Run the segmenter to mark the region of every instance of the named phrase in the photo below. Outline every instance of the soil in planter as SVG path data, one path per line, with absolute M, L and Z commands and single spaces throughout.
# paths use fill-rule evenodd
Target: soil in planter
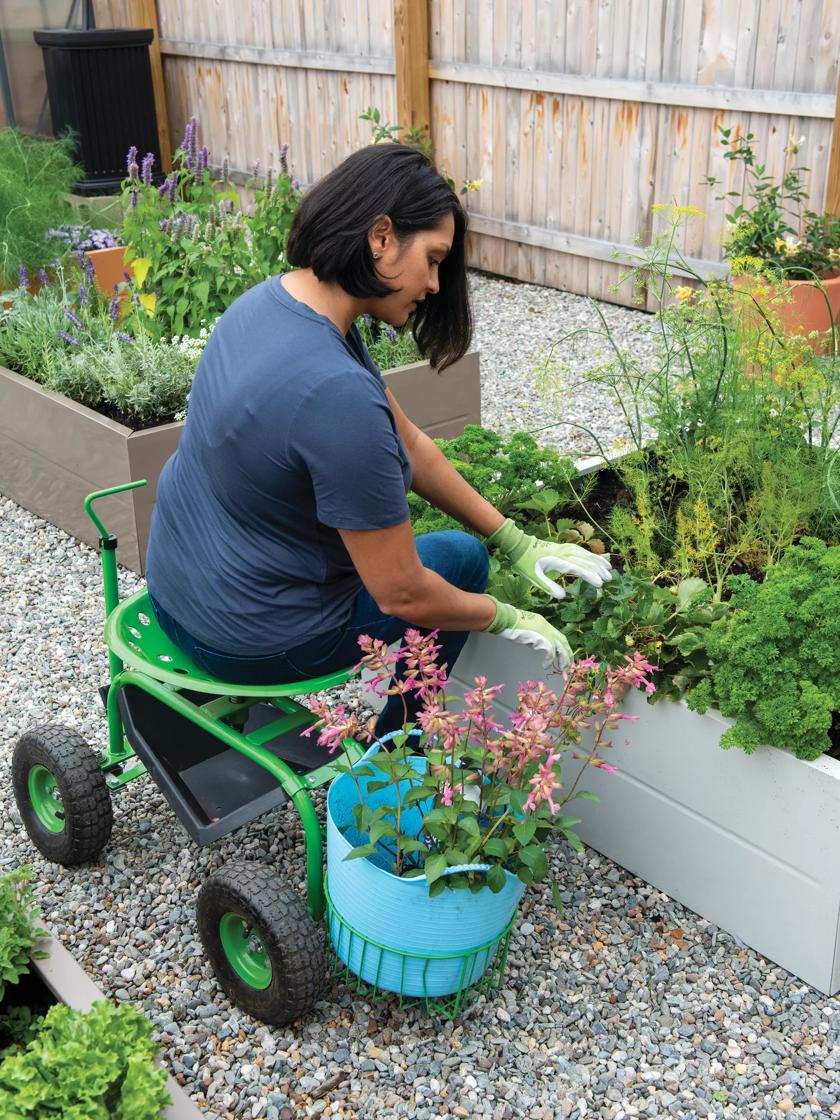
M 22 977 L 18 983 L 7 986 L 4 997 L 0 1002 L 0 1052 L 19 1041 L 15 1036 L 19 1025 L 43 1015 L 57 1002 L 55 998 L 38 974 L 31 972 Z M 29 1018 L 25 1014 L 28 1010 Z
M 833 713 L 833 720 L 829 735 L 832 744 L 829 750 L 826 752 L 827 756 L 840 761 L 840 711 Z

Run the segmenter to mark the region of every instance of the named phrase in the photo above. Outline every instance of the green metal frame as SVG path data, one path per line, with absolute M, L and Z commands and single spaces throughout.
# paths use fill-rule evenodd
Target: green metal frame
M 203 672 L 163 634 L 157 625 L 145 589 L 120 602 L 116 554 L 117 539 L 106 530 L 91 506 L 97 500 L 146 485 L 145 479 L 95 492 L 87 496 L 84 507 L 99 531 L 105 605 L 105 638 L 109 652 L 110 684 L 107 697 L 108 747 L 100 761 L 110 788 L 117 788 L 146 772 L 127 740 L 118 706 L 119 690 L 129 685 L 139 688 L 268 771 L 278 781 L 301 817 L 305 835 L 308 911 L 316 921 L 324 916 L 323 833 L 309 791 L 329 783 L 340 771 L 333 762 L 300 776 L 288 765 L 265 748 L 264 744 L 285 731 L 313 724 L 317 717 L 291 697 L 322 690 L 345 683 L 351 676 L 351 669 L 291 685 L 251 686 L 220 681 Z M 248 734 L 236 728 L 245 726 L 249 708 L 258 702 L 269 703 L 277 709 L 280 718 Z M 364 746 L 349 738 L 344 745 L 354 761 L 362 755 Z M 181 694 L 184 689 L 209 695 L 206 703 L 198 704 Z
M 502 988 L 510 937 L 516 917 L 516 911 L 500 934 L 481 945 L 457 953 L 421 954 L 395 949 L 368 938 L 353 928 L 336 910 L 329 895 L 328 883 L 324 882 L 327 938 L 332 974 L 371 1002 L 397 997 L 399 1009 L 422 1006 L 428 1013 L 454 1020 L 479 994 Z M 423 988 L 427 982 L 427 972 L 436 961 L 460 961 L 459 983 L 455 991 L 447 995 L 411 995 L 380 986 L 378 979 L 385 960 L 393 962 L 395 958 L 400 964 L 401 985 L 404 981 L 407 961 L 423 961 Z M 362 980 L 336 952 L 333 939 L 346 946 L 346 957 L 351 960 L 356 950 L 360 952 L 360 971 L 367 959 L 376 969 L 374 982 Z M 469 980 L 480 968 L 481 975 Z

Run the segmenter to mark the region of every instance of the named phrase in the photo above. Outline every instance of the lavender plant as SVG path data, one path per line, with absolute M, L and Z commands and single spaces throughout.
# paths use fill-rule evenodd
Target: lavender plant
M 68 270 L 59 263 L 35 296 L 20 288 L 10 296 L 8 309 L 0 309 L 0 363 L 30 379 L 135 429 L 183 418 L 194 373 L 208 336 L 208 327 L 200 327 L 198 339 L 175 336 L 169 339 L 158 339 L 144 328 L 139 294 L 131 289 L 125 317 L 119 292 L 109 299 L 97 293 L 89 260 L 80 253 L 81 269 Z

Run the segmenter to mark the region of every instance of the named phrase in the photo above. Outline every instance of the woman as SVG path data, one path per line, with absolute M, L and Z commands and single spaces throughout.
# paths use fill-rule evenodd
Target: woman
M 180 447 L 161 473 L 147 556 L 147 583 L 160 626 L 205 671 L 232 683 L 283 684 L 327 674 L 358 661 L 359 634 L 398 641 L 408 626 L 440 632 L 440 662 L 452 667 L 470 631 L 484 630 L 540 648 L 548 659 L 570 660 L 565 637 L 540 617 L 484 595 L 488 572 L 487 548 L 477 537 L 456 530 L 413 538 L 406 497 L 409 488 L 497 546 L 529 580 L 560 598 L 562 591 L 546 574 L 551 571 L 583 577 L 596 586 L 610 578 L 609 562 L 576 546 L 542 542 L 521 532 L 462 479 L 432 440 L 409 420 L 383 382 L 353 323 L 362 312 L 400 329 L 413 317 L 413 333 L 421 351 L 441 370 L 466 353 L 471 335 L 465 256 L 466 215 L 454 193 L 423 154 L 401 144 L 374 145 L 352 155 L 304 195 L 293 221 L 286 251 L 295 271 L 265 281 L 236 300 L 214 328 L 197 372 Z M 378 718 L 378 735 L 403 725 L 402 698 L 394 695 Z

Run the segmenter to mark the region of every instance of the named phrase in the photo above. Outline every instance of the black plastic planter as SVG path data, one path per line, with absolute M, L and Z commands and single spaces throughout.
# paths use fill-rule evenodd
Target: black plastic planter
M 161 166 L 148 46 L 154 36 L 151 29 L 36 30 L 33 37 L 43 51 L 48 94 L 54 130 L 56 136 L 69 126 L 77 136 L 78 158 L 88 176 L 74 188 L 80 195 L 116 192 L 126 173 L 126 153 L 130 145 L 136 145 L 141 156 L 153 151 L 156 158 L 155 167 Z

